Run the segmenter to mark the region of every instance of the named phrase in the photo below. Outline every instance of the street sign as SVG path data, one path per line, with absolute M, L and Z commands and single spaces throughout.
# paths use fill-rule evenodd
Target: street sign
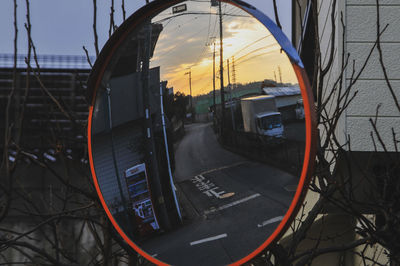
M 173 14 L 180 13 L 186 11 L 187 11 L 187 5 L 185 4 L 181 4 L 183 5 L 179 5 L 172 8 L 172 10 Z

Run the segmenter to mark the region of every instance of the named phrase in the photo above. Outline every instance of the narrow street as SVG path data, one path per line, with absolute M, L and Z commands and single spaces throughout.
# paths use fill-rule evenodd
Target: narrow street
M 249 254 L 267 239 L 274 230 L 285 214 L 294 194 L 294 186 L 298 178 L 276 168 L 257 162 L 252 161 L 223 149 L 218 142 L 210 124 L 198 124 L 185 125 L 186 134 L 178 144 L 175 152 L 176 166 L 174 176 L 181 207 L 184 217 L 183 227 L 148 240 L 140 246 L 143 250 L 161 260 L 174 265 L 193 265 L 194 260 L 199 265 L 222 265 L 231 263 Z

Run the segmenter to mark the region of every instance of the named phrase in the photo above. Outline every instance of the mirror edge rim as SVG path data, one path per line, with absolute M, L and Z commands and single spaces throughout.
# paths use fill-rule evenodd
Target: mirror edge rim
M 286 36 L 269 17 L 251 5 L 244 6 L 242 1 L 234 0 L 220 0 L 223 2 L 232 4 L 249 13 L 269 30 L 275 39 L 281 46 L 290 60 L 299 83 L 304 106 L 305 116 L 306 135 L 305 150 L 302 170 L 297 188 L 289 207 L 282 220 L 266 240 L 257 248 L 244 257 L 230 264 L 231 265 L 240 265 L 247 262 L 255 257 L 269 246 L 279 240 L 285 233 L 293 220 L 296 216 L 303 202 L 308 191 L 308 186 L 311 180 L 313 174 L 316 152 L 316 139 L 317 135 L 316 116 L 313 93 L 308 78 L 301 60 L 293 46 Z M 102 206 L 111 222 L 119 234 L 126 242 L 131 247 L 137 252 L 151 262 L 160 265 L 170 265 L 157 259 L 144 251 L 127 236 L 115 220 L 107 206 L 101 192 L 97 179 L 94 167 L 92 154 L 91 135 L 92 119 L 97 90 L 100 86 L 101 80 L 114 52 L 120 45 L 129 33 L 133 30 L 149 16 L 165 8 L 187 0 L 155 0 L 147 5 L 143 6 L 126 19 L 107 41 L 96 59 L 87 81 L 87 92 L 86 97 L 89 103 L 89 112 L 87 128 L 88 154 L 91 173 L 94 184 Z M 270 31 L 272 26 L 273 32 Z

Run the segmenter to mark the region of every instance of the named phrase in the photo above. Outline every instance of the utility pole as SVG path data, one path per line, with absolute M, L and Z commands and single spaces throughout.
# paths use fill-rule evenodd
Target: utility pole
M 178 201 L 176 194 L 176 188 L 174 184 L 171 169 L 171 165 L 169 155 L 168 142 L 166 128 L 165 115 L 164 110 L 163 95 L 163 91 L 164 89 L 160 82 L 160 100 L 161 114 L 163 130 L 165 148 L 167 163 L 168 167 L 168 171 L 170 179 L 171 190 L 173 195 L 176 208 L 180 220 L 182 223 L 182 217 Z
M 232 81 L 233 89 L 237 88 L 236 87 L 236 76 L 235 63 L 234 56 L 232 56 Z
M 191 70 L 189 67 L 189 71 L 185 73 L 185 75 L 189 75 L 189 80 L 190 96 L 190 111 L 192 111 L 192 95 L 191 80 Z
M 215 79 L 215 61 L 216 49 L 215 51 L 216 45 L 215 41 L 214 39 L 213 48 L 213 100 L 214 112 L 214 116 L 216 112 L 216 96 Z
M 230 82 L 230 72 L 229 63 L 229 59 L 227 59 L 227 66 L 228 82 L 228 86 L 230 94 L 230 106 L 231 118 L 232 124 L 232 128 L 234 131 L 236 127 L 235 124 L 233 109 L 232 92 L 232 86 Z
M 213 125 L 215 129 L 215 118 L 214 120 L 216 113 L 216 94 L 215 81 L 216 77 L 215 72 L 215 66 L 216 48 L 216 37 L 210 37 L 210 39 L 211 41 L 206 43 L 206 46 L 211 46 L 212 43 L 213 47 L 213 84 Z
M 219 18 L 220 24 L 219 26 L 220 30 L 220 83 L 221 103 L 221 135 L 223 135 L 224 122 L 225 114 L 225 105 L 224 88 L 223 69 L 223 30 L 222 11 L 222 6 L 221 1 L 218 1 L 219 11 Z
M 229 99 L 231 100 L 232 98 L 232 89 L 230 81 L 230 72 L 229 59 L 227 59 L 227 67 L 228 83 L 228 87 L 230 95 Z
M 282 75 L 280 66 L 278 66 L 279 75 L 280 79 L 280 83 L 282 84 Z
M 155 200 L 155 204 L 158 210 L 160 222 L 164 227 L 167 230 L 171 229 L 171 225 L 169 219 L 163 195 L 156 153 L 151 113 L 149 83 L 150 76 L 149 65 L 151 51 L 151 44 L 152 26 L 150 20 L 148 20 L 145 25 L 146 29 L 145 34 L 144 49 L 144 53 L 141 77 L 142 81 L 143 103 L 145 118 L 145 139 L 146 152 L 145 156 L 150 174 L 151 179 L 150 181 L 152 194 Z
M 114 168 L 115 178 L 116 176 L 118 188 L 121 199 L 121 204 L 123 208 L 123 212 L 125 220 L 126 226 L 125 230 L 126 229 L 130 237 L 135 237 L 131 228 L 132 222 L 135 224 L 132 225 L 136 226 L 136 224 L 131 220 L 129 216 L 129 208 L 123 192 L 120 176 L 117 161 L 115 149 L 113 129 L 112 111 L 111 98 L 111 90 L 108 86 L 106 89 L 107 98 L 108 118 L 111 142 L 111 149 Z

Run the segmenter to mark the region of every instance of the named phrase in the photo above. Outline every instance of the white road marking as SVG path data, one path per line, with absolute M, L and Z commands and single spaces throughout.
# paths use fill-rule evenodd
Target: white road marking
M 220 207 L 208 210 L 205 211 L 204 214 L 208 214 L 211 213 L 225 209 L 229 208 L 233 206 L 237 205 L 255 198 L 261 196 L 259 193 L 257 193 L 250 196 L 244 198 L 227 204 Z
M 216 192 L 215 189 L 216 189 L 220 188 L 218 187 L 211 189 L 208 191 L 207 191 L 203 193 L 209 192 L 214 196 L 219 199 L 220 199 L 222 194 L 225 194 L 225 191 Z
M 159 254 L 153 254 L 152 257 L 155 257 Z
M 198 175 L 202 175 L 225 169 L 233 167 L 246 163 L 248 161 L 242 161 L 240 162 L 234 163 L 230 165 L 223 166 L 221 167 L 208 170 L 201 173 Z
M 282 216 L 277 216 L 279 217 L 275 217 L 265 221 L 261 224 L 256 225 L 259 227 L 259 228 L 267 225 L 270 224 L 281 221 L 281 219 L 282 221 L 284 217 Z
M 215 196 L 216 198 L 220 198 L 220 195 L 225 194 L 225 191 L 221 191 L 217 192 L 216 190 L 220 188 L 216 186 L 216 185 L 209 180 L 204 177 L 204 176 L 200 174 L 191 179 L 192 183 L 195 184 L 196 188 L 200 191 L 205 194 L 209 197 Z
M 190 244 L 191 246 L 199 244 L 206 242 L 212 241 L 223 238 L 227 237 L 227 234 L 225 233 L 220 235 L 219 235 L 203 239 L 191 242 Z

